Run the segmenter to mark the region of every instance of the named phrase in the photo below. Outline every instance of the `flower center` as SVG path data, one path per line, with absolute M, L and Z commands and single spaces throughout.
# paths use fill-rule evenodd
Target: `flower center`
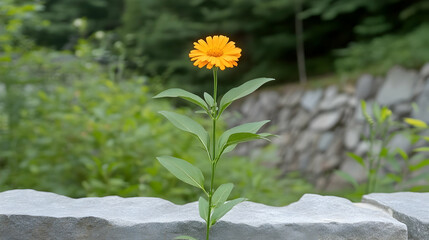
M 221 49 L 215 48 L 213 48 L 207 51 L 207 55 L 214 57 L 219 57 L 223 55 L 223 51 Z

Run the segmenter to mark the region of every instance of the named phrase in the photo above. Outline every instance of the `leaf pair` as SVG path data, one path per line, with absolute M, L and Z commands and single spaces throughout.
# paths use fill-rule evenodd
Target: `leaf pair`
M 227 213 L 236 205 L 241 202 L 245 201 L 247 199 L 241 198 L 236 199 L 226 202 L 226 201 L 231 192 L 234 184 L 230 183 L 220 185 L 215 192 L 212 197 L 212 205 L 210 206 L 213 210 L 210 219 L 210 225 L 213 225 Z M 208 211 L 209 207 L 206 198 L 200 197 L 199 202 L 199 209 L 200 217 L 204 219 L 207 223 L 208 219 Z
M 223 153 L 230 151 L 239 143 L 245 142 L 257 139 L 265 139 L 269 136 L 273 136 L 270 134 L 255 134 L 262 126 L 269 122 L 268 120 L 264 121 L 243 124 L 232 128 L 224 132 L 220 137 L 218 141 L 219 156 Z M 228 146 L 230 148 L 227 150 Z
M 227 107 L 234 101 L 238 99 L 248 95 L 256 90 L 261 86 L 266 83 L 275 79 L 269 78 L 259 78 L 257 79 L 251 80 L 239 86 L 228 91 L 222 98 L 220 102 L 219 112 L 218 112 L 217 116 L 220 116 Z M 153 97 L 155 98 L 172 97 L 178 97 L 200 106 L 204 110 L 209 113 L 209 108 L 216 105 L 214 101 L 213 97 L 206 93 L 204 95 L 205 101 L 200 97 L 194 94 L 179 88 L 173 88 L 164 91 Z

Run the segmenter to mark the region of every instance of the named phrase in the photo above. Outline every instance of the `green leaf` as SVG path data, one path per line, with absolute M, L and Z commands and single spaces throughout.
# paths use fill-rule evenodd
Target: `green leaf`
M 344 179 L 346 181 L 352 184 L 355 189 L 359 188 L 358 187 L 358 182 L 349 174 L 343 171 L 339 170 L 338 170 L 334 172 L 336 173 L 334 174 L 336 174 L 340 177 Z
M 274 135 L 267 133 L 256 134 L 254 133 L 234 133 L 236 134 L 232 134 L 228 139 L 228 141 L 225 146 L 228 146 L 236 144 L 250 141 L 260 139 L 262 139 L 269 140 L 266 138 Z
M 213 107 L 214 105 L 214 101 L 213 97 L 209 94 L 205 92 L 204 93 L 204 98 L 207 103 L 209 107 Z
M 370 126 L 374 125 L 374 121 L 370 115 L 369 115 L 367 111 L 366 102 L 363 100 L 361 100 L 361 105 L 362 113 L 364 117 Z
M 402 181 L 402 180 L 401 176 L 395 174 L 389 173 L 385 175 L 387 176 L 386 177 L 396 182 L 397 183 L 403 182 Z
M 226 201 L 232 190 L 234 185 L 231 183 L 228 183 L 220 185 L 213 195 L 212 200 L 212 206 L 216 207 L 222 204 Z
M 412 151 L 419 152 L 429 152 L 429 147 L 419 147 L 421 148 L 417 148 Z
M 382 123 L 381 114 L 381 110 L 379 105 L 375 103 L 373 103 L 372 106 L 373 115 L 375 119 L 376 119 L 378 123 Z
M 409 118 L 404 118 L 404 121 L 408 124 L 413 126 L 417 128 L 428 128 L 428 125 L 423 121 L 417 119 Z
M 180 240 L 198 240 L 194 238 L 189 236 L 179 236 L 173 239 Z
M 384 147 L 385 148 L 382 148 L 379 154 L 379 157 L 382 158 L 386 157 L 388 154 L 389 153 L 388 148 Z
M 247 95 L 248 95 L 256 90 L 261 86 L 266 83 L 275 79 L 271 78 L 259 78 L 257 79 L 251 80 L 245 83 L 238 87 L 234 88 L 233 88 L 226 93 L 222 98 L 220 102 L 220 108 L 219 115 L 234 101 Z
M 221 150 L 224 148 L 227 143 L 229 138 L 232 134 L 241 133 L 254 133 L 254 134 L 264 125 L 270 121 L 268 120 L 265 121 L 255 122 L 243 124 L 232 128 L 224 132 L 220 137 L 218 141 L 218 145 Z
M 409 168 L 411 171 L 415 171 L 429 165 L 429 159 L 425 159 L 414 165 L 409 166 Z
M 359 156 L 353 153 L 349 152 L 347 152 L 347 155 L 353 159 L 357 162 L 364 167 L 365 167 L 365 163 L 362 157 Z
M 406 152 L 399 148 L 396 148 L 395 151 L 401 155 L 401 156 L 404 160 L 408 160 L 409 158 Z
M 221 205 L 214 209 L 213 213 L 211 217 L 211 225 L 213 225 L 227 213 L 236 205 L 246 200 L 245 198 L 239 198 L 225 203 Z
M 172 112 L 164 111 L 160 111 L 159 113 L 166 117 L 173 125 L 182 130 L 193 134 L 198 137 L 198 138 L 203 145 L 206 150 L 208 151 L 209 141 L 209 135 L 201 125 L 192 119 L 186 116 Z
M 236 144 L 232 144 L 234 145 L 230 145 L 225 148 L 222 153 L 223 154 L 230 152 L 235 149 L 235 147 L 238 145 Z
M 206 221 L 207 223 L 208 215 L 208 206 L 209 208 L 207 200 L 202 197 L 200 197 L 199 200 L 199 211 L 200 217 Z
M 207 111 L 208 109 L 207 105 L 202 98 L 194 94 L 189 92 L 182 89 L 177 88 L 173 88 L 164 91 L 153 97 L 154 98 L 173 97 L 179 97 L 192 103 L 196 104 L 201 107 L 205 110 Z
M 182 159 L 177 158 L 169 156 L 162 156 L 157 158 L 157 160 L 169 171 L 180 180 L 184 182 L 204 190 L 204 177 L 200 169 L 194 166 L 190 163 Z

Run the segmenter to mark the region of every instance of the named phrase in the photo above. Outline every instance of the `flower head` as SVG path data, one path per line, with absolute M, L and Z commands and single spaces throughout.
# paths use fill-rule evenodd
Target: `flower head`
M 214 66 L 219 67 L 222 71 L 226 67 L 231 68 L 238 65 L 237 64 L 238 59 L 241 55 L 241 49 L 236 47 L 234 41 L 229 41 L 228 37 L 220 35 L 216 35 L 212 37 L 210 36 L 206 37 L 206 42 L 202 39 L 198 40 L 198 42 L 194 42 L 194 48 L 196 49 L 190 51 L 189 56 L 194 63 L 194 66 L 201 68 L 207 65 L 207 68 L 210 69 Z

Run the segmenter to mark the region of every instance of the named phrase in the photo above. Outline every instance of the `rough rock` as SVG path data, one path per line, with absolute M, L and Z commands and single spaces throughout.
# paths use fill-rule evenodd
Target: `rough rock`
M 326 100 L 332 99 L 338 92 L 338 87 L 334 85 L 332 86 L 330 86 L 325 89 L 325 93 L 324 98 Z
M 344 143 L 346 147 L 346 148 L 350 150 L 355 148 L 359 142 L 362 128 L 359 126 L 349 126 L 346 130 L 345 132 Z
M 323 152 L 324 151 L 326 151 L 331 144 L 334 138 L 335 137 L 333 132 L 327 132 L 323 134 L 322 134 L 319 140 L 318 149 L 319 150 Z
M 199 217 L 196 202 L 180 206 L 158 198 L 130 198 L 110 197 L 73 199 L 51 193 L 39 192 L 31 190 L 13 190 L 0 193 L 0 236 L 4 239 L 12 240 L 23 239 L 41 240 L 66 239 L 119 239 L 123 240 L 140 239 L 171 239 L 183 234 L 189 235 L 202 240 L 205 232 L 205 225 Z M 358 207 L 346 199 L 330 196 L 323 196 L 312 194 L 306 194 L 299 201 L 284 207 L 273 207 L 251 202 L 245 202 L 238 205 L 212 228 L 211 239 L 270 240 L 284 239 L 289 240 L 310 240 L 323 239 L 338 240 L 343 239 L 358 240 L 407 240 L 407 227 L 382 211 Z
M 429 123 L 429 81 L 427 81 L 424 88 L 422 93 L 420 95 L 417 100 L 417 103 L 418 109 L 413 109 L 412 116 L 414 118 L 416 118 L 424 121 L 427 123 Z
M 409 237 L 410 240 L 418 240 L 429 239 L 429 193 L 401 192 L 395 193 L 372 193 L 363 197 L 362 201 L 368 203 L 378 206 L 393 212 L 393 217 L 407 225 Z
M 358 79 L 357 84 L 355 95 L 357 99 L 367 99 L 372 96 L 375 92 L 376 88 L 374 88 L 374 78 L 373 76 L 368 74 L 364 74 Z
M 330 110 L 338 108 L 346 104 L 348 101 L 349 100 L 347 95 L 345 94 L 340 94 L 338 96 L 323 100 L 320 104 L 320 110 Z
M 284 108 L 279 112 L 278 117 L 278 128 L 280 131 L 283 130 L 287 129 L 290 123 L 289 124 L 289 119 L 291 115 L 292 111 L 288 108 Z
M 297 115 L 292 119 L 291 123 L 292 127 L 299 129 L 300 129 L 306 126 L 308 123 L 311 117 L 311 115 L 305 111 L 303 110 L 301 111 L 299 111 Z
M 390 149 L 394 150 L 397 148 L 399 148 L 406 152 L 410 152 L 412 147 L 411 143 L 409 139 L 403 135 L 399 134 L 396 134 L 390 141 L 387 146 Z
M 341 111 L 333 111 L 331 112 L 323 113 L 314 118 L 310 124 L 310 129 L 320 131 L 324 131 L 329 130 L 335 126 L 339 121 L 341 117 Z
M 291 92 L 288 92 L 283 95 L 280 99 L 279 102 L 281 106 L 292 107 L 296 106 L 300 101 L 302 94 L 302 92 L 300 91 L 295 91 Z
M 279 96 L 278 92 L 274 91 L 263 91 L 259 96 L 259 101 L 264 107 L 264 112 L 269 113 L 274 111 L 275 110 L 276 110 L 279 97 Z
M 413 109 L 410 103 L 401 103 L 403 104 L 398 104 L 394 106 L 393 111 L 394 115 L 398 116 L 399 117 L 409 116 Z
M 427 63 L 421 68 L 420 72 L 420 76 L 424 78 L 429 77 L 429 63 Z
M 383 85 L 377 94 L 376 99 L 377 102 L 382 105 L 392 105 L 399 102 L 408 101 L 413 97 L 413 90 L 415 85 L 419 78 L 417 72 L 413 71 L 409 71 L 404 69 L 400 67 L 393 67 L 388 73 L 387 78 Z
M 309 111 L 311 111 L 315 110 L 323 94 L 323 93 L 322 89 L 316 89 L 318 90 L 313 90 L 305 92 L 305 93 L 301 99 L 301 106 L 305 109 Z
M 298 151 L 303 151 L 307 149 L 307 148 L 311 148 L 315 141 L 317 136 L 316 135 L 316 134 L 310 131 L 306 131 L 306 132 L 301 133 L 297 140 L 295 145 L 295 149 Z
M 366 177 L 366 173 L 364 168 L 358 163 L 354 160 L 349 158 L 341 165 L 340 171 L 341 170 L 349 174 L 350 175 L 359 182 L 360 182 L 364 181 Z

